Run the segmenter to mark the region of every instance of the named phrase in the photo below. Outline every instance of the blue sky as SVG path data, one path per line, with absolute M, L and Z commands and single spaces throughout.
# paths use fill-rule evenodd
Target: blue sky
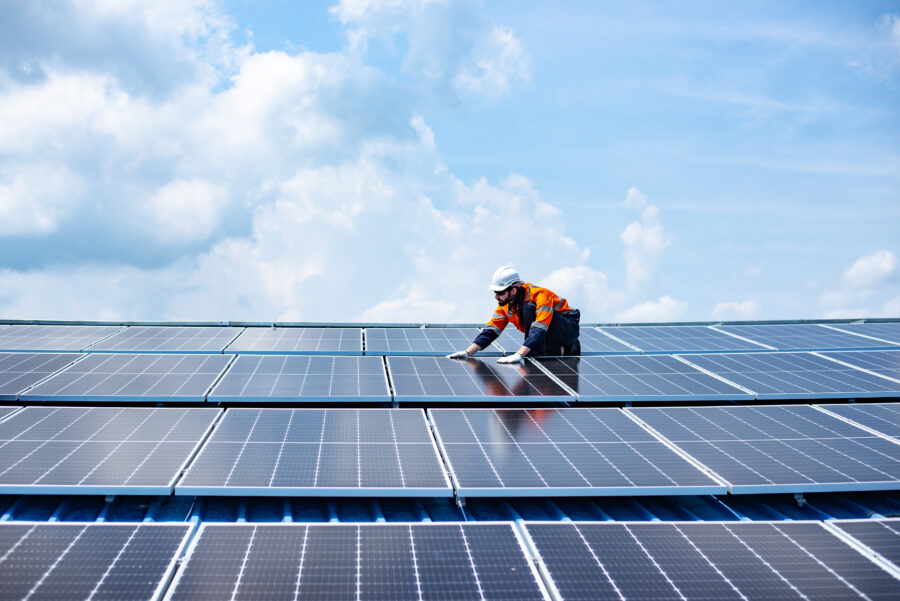
M 537 3 L 401 0 L 345 0 L 341 2 L 227 1 L 0 2 L 0 318 L 481 322 L 493 310 L 486 284 L 495 268 L 512 262 L 526 279 L 554 288 L 593 322 L 900 316 L 900 5 L 888 2 L 761 2 L 716 6 L 705 3 Z

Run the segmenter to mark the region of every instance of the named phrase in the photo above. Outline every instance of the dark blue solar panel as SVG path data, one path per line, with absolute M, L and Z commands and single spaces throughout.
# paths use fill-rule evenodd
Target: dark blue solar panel
M 589 522 L 549 523 L 526 523 L 526 529 L 560 598 L 575 601 L 651 599 L 655 600 L 724 599 L 760 600 L 781 599 L 890 599 L 900 597 L 900 582 L 818 523 L 806 522 L 593 523 Z
M 192 529 L 190 524 L 80 523 L 74 522 L 58 523 L 7 522 L 0 524 L 0 588 L 4 600 L 50 600 L 67 599 L 141 601 L 152 601 L 162 594 L 175 569 L 177 559 Z
M 191 551 L 171 587 L 169 601 L 184 601 L 198 599 L 230 599 L 234 601 L 352 599 L 379 601 L 419 601 L 426 599 L 501 601 L 549 600 L 548 595 L 514 528 L 508 523 L 441 523 L 389 524 L 301 524 L 283 525 L 261 524 L 203 524 Z
M 226 348 L 225 353 L 270 354 L 316 354 L 339 355 L 362 355 L 362 328 L 340 328 L 286 327 L 272 328 L 248 327 Z
M 478 328 L 451 328 L 365 328 L 366 355 L 405 355 L 444 356 L 459 350 L 464 350 L 470 345 L 478 333 Z M 481 354 L 488 355 L 498 355 L 500 350 L 490 347 Z
M 582 355 L 631 354 L 639 354 L 639 351 L 608 336 L 598 329 L 590 327 L 581 327 L 579 337 Z M 508 353 L 516 352 L 522 345 L 526 335 L 510 325 L 506 327 L 494 344 L 487 349 L 499 347 Z
M 767 347 L 726 334 L 706 326 L 634 326 L 612 327 L 604 326 L 599 329 L 647 353 L 698 352 L 757 350 L 767 350 Z
M 15 400 L 19 393 L 66 366 L 82 356 L 75 353 L 56 354 L 52 353 L 0 353 L 0 399 L 7 400 Z
M 251 402 L 256 401 L 307 402 L 351 401 L 356 402 L 391 402 L 383 360 L 379 357 L 272 355 L 239 355 L 209 395 L 209 400 L 219 402 Z
M 12 406 L 14 407 L 0 407 L 0 422 L 4 419 L 20 409 L 20 407 Z
M 687 355 L 685 360 L 756 393 L 759 399 L 804 399 L 886 397 L 900 396 L 900 384 L 824 358 L 811 353 L 744 353 L 731 354 Z
M 855 351 L 841 352 L 833 351 L 818 353 L 820 354 L 863 369 L 900 381 L 900 351 Z
M 715 326 L 718 330 L 737 335 L 782 351 L 839 350 L 888 349 L 897 349 L 898 345 L 875 340 L 832 329 L 816 324 L 784 325 L 731 325 Z
M 531 362 L 516 366 L 497 364 L 494 359 L 460 361 L 445 358 L 419 357 L 395 357 L 388 357 L 388 368 L 395 399 L 408 401 L 451 402 L 476 401 L 520 401 L 526 396 L 529 400 L 548 401 L 575 400 L 571 394 Z
M 820 405 L 821 408 L 846 418 L 886 435 L 900 440 L 900 403 L 862 403 L 858 404 L 838 404 Z
M 93 345 L 90 350 L 94 352 L 132 352 L 155 353 L 220 353 L 244 328 L 220 327 L 183 327 L 161 326 L 131 326 L 100 342 Z
M 86 326 L 64 325 L 11 325 L 0 330 L 0 351 L 17 351 L 30 352 L 53 351 L 80 351 L 105 338 L 119 331 L 120 326 Z
M 210 440 L 206 443 L 175 489 L 178 494 L 230 494 L 332 496 L 451 496 L 452 492 L 422 411 L 416 409 L 229 409 Z
M 843 520 L 833 520 L 828 522 L 851 536 L 856 540 L 893 564 L 896 568 L 900 569 L 900 519 L 889 519 Z
M 28 407 L 0 423 L 0 492 L 31 494 L 47 493 L 90 494 L 169 494 L 179 473 L 196 450 L 219 414 L 219 410 L 207 409 L 88 407 Z
M 646 494 L 695 494 L 723 492 L 724 488 L 663 444 L 617 409 L 430 409 L 429 413 L 459 494 L 463 496 L 539 496 Z
M 580 401 L 624 401 L 695 400 L 753 400 L 753 395 L 670 356 L 661 355 L 647 356 L 632 356 L 572 357 L 538 359 L 539 363 L 574 392 Z
M 731 492 L 737 493 L 860 490 L 887 490 L 900 488 L 900 446 L 806 405 L 790 406 L 692 407 L 632 408 L 627 410 L 731 484 Z
M 900 343 L 900 322 L 867 322 L 865 323 L 833 324 L 829 324 L 829 327 L 859 335 L 864 335 L 895 343 Z

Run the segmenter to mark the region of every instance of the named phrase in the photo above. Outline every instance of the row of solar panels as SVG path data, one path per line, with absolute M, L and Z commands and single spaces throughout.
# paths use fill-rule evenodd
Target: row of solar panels
M 92 352 L 300 354 L 444 355 L 467 347 L 479 331 L 473 327 L 392 328 L 287 327 L 275 328 L 252 327 L 147 326 L 0 325 L 0 351 L 88 351 Z M 875 323 L 693 326 L 659 326 L 583 327 L 581 335 L 582 355 L 756 351 L 773 351 L 896 349 L 900 346 L 900 321 Z M 510 326 L 486 352 L 492 353 L 513 352 L 521 346 L 523 335 Z
M 0 400 L 122 402 L 128 401 L 239 402 L 469 402 L 530 400 L 572 402 L 667 401 L 724 401 L 766 399 L 798 399 L 900 397 L 900 351 L 848 351 L 844 352 L 727 353 L 683 355 L 633 355 L 545 358 L 514 367 L 477 359 L 462 361 L 430 357 L 348 357 L 344 356 L 155 354 L 0 353 Z
M 107 407 L 29 407 L 13 411 L 0 422 L 0 493 L 33 494 L 172 494 L 186 495 L 464 497 L 667 495 L 900 489 L 900 405 L 888 403 L 830 405 L 560 409 L 394 409 L 227 409 Z
M 0 580 L 4 600 L 113 599 L 120 601 L 227 599 L 235 601 L 334 599 L 413 601 L 437 599 L 496 601 L 697 600 L 845 599 L 890 600 L 900 598 L 900 520 L 885 519 L 860 521 L 838 520 L 823 522 L 526 522 L 367 524 L 240 524 L 64 523 L 0 523 Z

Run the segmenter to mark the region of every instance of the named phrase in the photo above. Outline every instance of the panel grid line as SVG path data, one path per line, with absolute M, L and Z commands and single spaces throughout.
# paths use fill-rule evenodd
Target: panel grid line
M 617 432 L 616 436 L 620 438 L 621 442 L 643 459 L 647 464 L 653 468 L 656 472 L 662 476 L 672 484 L 677 486 L 677 482 L 671 478 L 668 474 L 659 468 L 656 464 L 645 457 L 644 454 L 634 447 L 632 442 L 624 440 Z M 589 413 L 594 419 L 594 420 L 599 422 L 601 421 L 592 409 Z
M 134 539 L 139 530 L 139 526 L 135 525 L 126 541 L 118 551 L 114 559 L 110 563 L 91 591 L 86 601 L 92 601 L 94 597 L 116 565 L 119 561 L 125 551 Z
M 684 541 L 718 574 L 722 580 L 726 582 L 731 589 L 745 601 L 749 601 L 748 597 L 739 589 L 735 585 L 721 570 L 716 563 L 710 560 L 706 553 L 703 552 L 686 534 L 678 525 L 674 525 L 675 530 L 679 533 Z
M 28 601 L 46 580 L 50 574 L 59 564 L 86 531 L 88 527 L 85 525 L 67 546 L 64 550 L 55 560 L 42 575 L 40 579 L 37 581 L 23 598 L 22 601 Z
M 298 565 L 297 577 L 294 589 L 293 601 L 298 601 L 301 585 L 304 565 L 306 554 L 307 545 L 309 537 L 309 526 L 302 526 L 303 538 Z
M 724 529 L 737 541 L 752 554 L 764 565 L 771 571 L 781 580 L 785 583 L 799 596 L 808 601 L 810 601 L 807 595 L 806 595 L 801 591 L 787 578 L 745 541 L 732 530 L 728 525 L 724 525 Z
M 689 601 L 676 584 L 671 579 L 669 575 L 659 564 L 656 559 L 646 548 L 642 541 L 635 536 L 628 524 L 624 524 L 624 528 L 625 530 L 638 546 L 641 550 L 676 593 L 681 600 L 682 601 Z
M 251 552 L 257 531 L 257 526 L 253 524 L 252 528 L 250 538 L 243 556 L 241 565 L 238 571 L 237 577 L 232 590 L 230 601 L 236 601 L 238 591 L 241 585 L 242 578 L 244 573 L 249 556 Z
M 478 446 L 484 456 L 494 475 L 497 479 L 501 486 L 505 486 L 504 482 L 485 449 L 479 437 L 472 426 L 470 421 L 465 412 L 461 413 L 470 431 L 475 438 Z M 450 468 L 454 469 L 451 461 Z
M 95 467 L 91 470 L 80 480 L 79 480 L 78 484 L 82 484 L 86 480 L 94 473 L 99 469 L 100 465 L 110 458 L 115 453 L 137 432 L 139 428 L 145 424 L 156 412 L 154 411 L 148 413 L 140 423 L 132 429 L 130 433 L 126 436 L 123 436 L 121 441 L 119 441 L 113 449 L 101 460 L 96 462 Z M 131 479 L 139 468 L 153 452 L 146 454 L 144 459 L 138 467 L 125 480 L 126 483 Z M 154 450 L 162 443 L 162 440 L 159 440 Z M 183 413 L 181 418 L 179 418 L 179 422 L 186 414 Z M 159 437 L 162 439 L 163 437 Z
M 392 412 L 388 412 L 388 416 L 394 445 L 395 457 L 397 461 L 398 471 L 401 481 L 401 486 L 405 487 L 406 485 L 401 458 L 400 455 L 399 448 L 394 421 Z
M 589 543 L 578 525 L 574 524 L 575 531 L 590 554 L 593 559 L 600 568 L 606 579 L 611 585 L 621 601 L 627 601 L 624 595 L 614 579 Z
M 503 421 L 498 419 L 498 420 L 506 432 L 508 436 L 512 439 L 513 443 L 525 459 L 528 464 L 542 482 L 544 486 L 550 486 L 537 468 L 536 468 L 531 460 L 524 451 L 521 446 L 509 430 L 508 426 Z M 589 484 L 585 478 L 576 470 L 579 476 Z M 497 417 L 497 412 L 495 408 L 492 413 Z M 567 457 L 566 459 L 567 463 L 569 461 Z
M 293 418 L 295 413 L 291 410 L 289 417 L 287 426 L 280 446 L 278 455 L 277 455 L 272 473 L 269 479 L 269 486 L 271 487 L 277 474 L 286 443 L 289 431 L 290 432 L 293 422 Z
M 479 574 L 476 567 L 469 543 L 464 530 L 462 526 L 459 526 L 459 530 L 473 576 L 474 577 L 478 593 L 481 601 L 487 601 L 485 595 Z
M 246 438 L 244 441 L 238 454 L 230 469 L 225 481 L 226 485 L 230 480 L 243 454 L 260 418 L 262 415 L 262 411 L 258 411 L 253 425 L 250 429 Z
M 408 525 L 408 531 L 411 554 L 416 586 L 417 597 L 417 601 L 423 601 L 423 596 L 417 556 L 412 525 Z
M 560 412 L 562 419 L 574 429 L 579 435 L 598 455 L 605 462 L 611 467 L 624 479 L 632 486 L 635 486 L 634 481 L 623 472 L 614 462 L 610 461 L 602 451 L 591 441 L 565 416 L 564 412 Z M 619 434 L 608 428 L 606 429 L 609 430 L 624 443 Z

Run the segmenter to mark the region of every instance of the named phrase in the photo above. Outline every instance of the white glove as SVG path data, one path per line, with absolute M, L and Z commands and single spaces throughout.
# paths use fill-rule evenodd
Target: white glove
M 465 360 L 469 358 L 467 351 L 463 350 L 462 351 L 458 351 L 446 356 L 447 358 L 454 359 L 458 359 Z
M 507 356 L 502 357 L 497 360 L 497 363 L 502 364 L 517 364 L 524 363 L 524 358 L 516 352 L 514 354 Z

